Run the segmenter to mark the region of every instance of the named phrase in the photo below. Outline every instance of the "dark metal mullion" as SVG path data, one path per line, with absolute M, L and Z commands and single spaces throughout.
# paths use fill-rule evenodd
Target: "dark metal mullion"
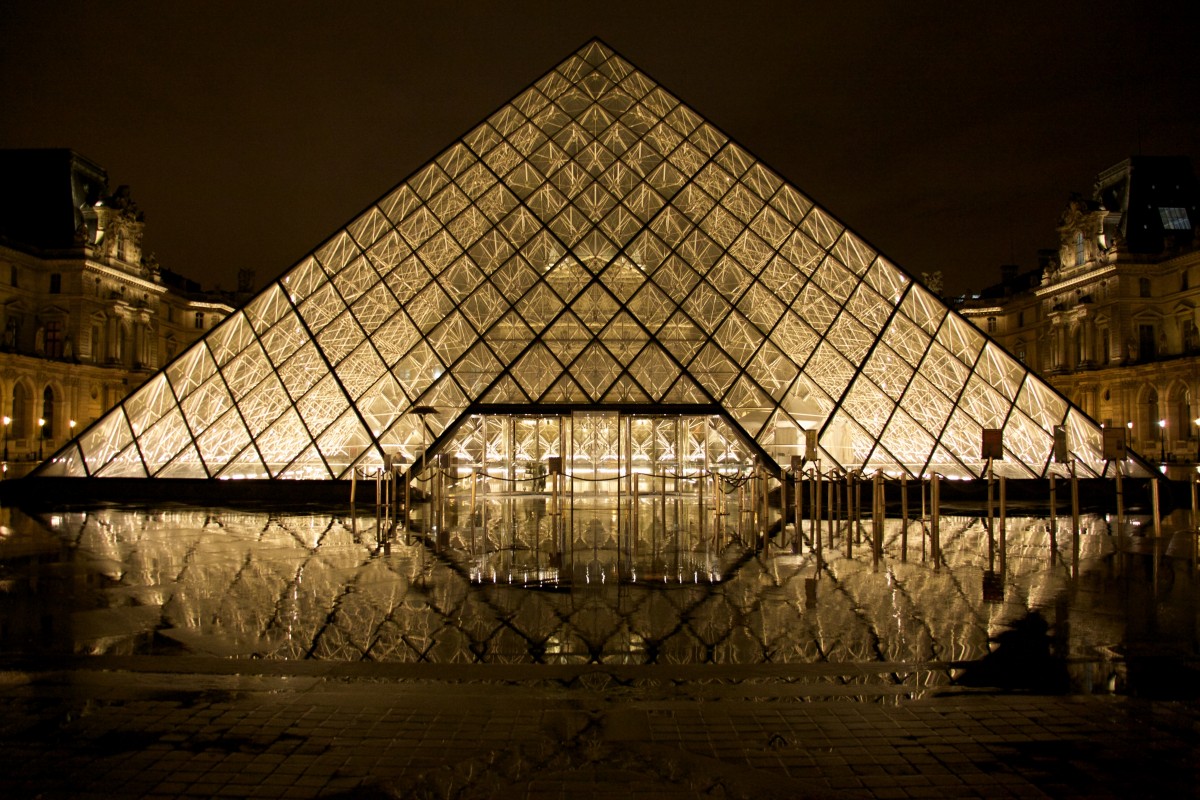
M 869 384 L 890 400 L 885 391 L 879 388 L 869 376 L 865 376 L 863 371 L 866 363 L 870 360 L 883 338 L 883 333 L 890 326 L 900 309 L 900 304 L 911 289 L 912 285 L 911 281 L 901 295 L 895 302 L 885 321 L 866 352 L 838 402 L 839 410 L 851 389 L 858 381 L 860 377 L 866 379 Z M 886 429 L 900 404 L 900 400 L 892 401 L 893 406 L 882 427 L 879 435 L 874 435 L 874 444 L 868 452 L 864 467 L 877 448 L 881 447 L 879 437 Z M 859 283 L 847 298 L 847 304 L 856 291 L 865 284 L 865 277 L 865 271 Z M 842 313 L 848 313 L 853 320 L 866 327 L 853 313 L 843 308 Z M 891 454 L 885 446 L 883 449 Z
M 208 462 L 204 461 L 204 453 L 200 452 L 200 446 L 196 438 L 196 434 L 192 433 L 192 427 L 187 422 L 187 416 L 184 412 L 184 404 L 175 391 L 175 385 L 170 382 L 170 375 L 163 371 L 162 378 L 167 384 L 167 388 L 170 392 L 170 397 L 175 403 L 175 408 L 179 410 L 180 419 L 184 420 L 184 428 L 187 433 L 187 439 L 191 441 L 193 449 L 196 450 L 196 457 L 200 459 L 200 468 L 204 469 L 204 474 L 210 477 L 214 476 L 209 468 Z M 180 453 L 185 451 L 180 450 L 172 458 L 178 458 Z M 88 468 L 88 463 L 84 458 L 84 469 Z M 79 450 L 81 457 L 84 453 L 81 446 Z M 121 402 L 121 407 L 125 408 L 125 403 Z M 253 324 L 250 329 L 253 330 Z
M 250 440 L 250 447 L 254 448 L 263 466 L 267 468 L 266 462 L 258 448 L 256 438 L 251 432 L 231 389 L 222 369 L 208 345 L 208 337 L 206 336 L 198 342 L 204 345 L 213 361 L 215 368 L 214 375 L 220 380 L 232 403 L 231 410 L 217 416 L 214 420 L 214 423 L 229 413 L 235 413 L 240 420 Z M 244 447 L 236 451 L 235 455 L 225 464 L 225 469 L 237 458 L 248 449 Z M 231 358 L 227 364 L 232 362 Z
M 333 471 L 324 455 L 316 444 L 316 438 L 311 429 L 297 405 L 298 401 L 293 399 L 289 390 L 279 373 L 279 365 L 275 363 L 271 357 L 269 352 L 262 342 L 261 337 L 254 327 L 253 323 L 251 323 L 251 330 L 252 334 L 266 356 L 271 369 L 271 373 L 275 378 L 282 389 L 289 406 L 296 414 L 309 438 L 310 444 L 314 447 L 325 466 L 329 474 L 333 477 Z M 289 305 L 293 314 L 303 323 L 303 319 L 296 307 L 291 305 L 290 297 L 280 282 L 276 281 L 275 283 L 279 288 L 284 297 L 288 299 Z M 284 466 L 281 472 L 286 470 L 294 464 L 304 452 L 305 447 L 290 461 Z M 286 410 L 273 420 L 264 428 L 264 432 L 285 416 Z M 268 329 L 272 328 L 285 318 L 282 316 L 269 325 Z M 264 384 L 267 378 L 265 378 L 257 384 L 250 390 L 253 391 Z M 290 360 L 303 346 L 303 345 L 287 357 L 284 361 Z M 310 341 L 312 341 L 316 350 L 320 349 L 316 344 L 315 338 L 312 338 L 310 333 Z M 308 389 L 309 392 L 320 382 L 319 380 Z M 252 433 L 252 438 L 257 438 Z M 335 285 L 333 290 L 337 291 Z
M 378 448 L 382 456 L 383 448 L 360 413 L 357 402 L 351 399 L 336 372 L 335 368 L 326 356 L 324 351 L 317 342 L 317 338 L 312 332 L 303 316 L 299 311 L 298 305 L 292 301 L 290 294 L 285 293 L 294 313 L 309 336 L 309 340 L 314 344 L 315 349 L 319 352 L 329 371 L 328 373 L 339 387 L 367 432 L 372 441 Z M 363 339 L 370 348 L 374 351 L 380 362 L 385 365 L 385 374 L 391 374 L 392 367 L 388 365 L 386 361 L 375 346 L 371 335 L 367 334 L 362 324 L 354 313 L 352 307 L 352 303 L 347 302 L 346 299 L 333 279 L 333 275 L 330 275 L 314 252 L 313 257 L 324 273 L 326 271 L 326 280 L 330 285 L 331 288 L 342 303 L 344 310 L 363 334 Z M 353 246 L 358 250 L 359 254 L 366 262 L 371 269 L 377 276 L 377 283 L 382 284 L 384 288 L 393 298 L 397 302 L 398 306 L 397 312 L 392 315 L 389 319 L 393 319 L 399 313 L 405 313 L 404 306 L 395 295 L 387 284 L 384 276 L 380 274 L 378 270 L 367 256 L 367 251 L 365 247 L 361 246 L 347 230 L 343 227 L 340 232 L 345 232 Z M 317 444 L 317 438 L 326 431 L 328 427 L 317 434 L 314 434 L 312 428 L 308 425 L 303 416 L 298 409 L 296 400 L 292 400 L 292 404 L 301 420 L 305 430 L 307 431 L 312 445 L 315 448 L 326 467 L 330 475 L 335 479 L 338 477 L 330 465 L 328 460 Z M 417 248 L 412 247 L 388 216 L 379 209 L 382 215 L 390 227 L 401 239 L 410 250 L 409 255 L 416 257 L 421 265 L 432 278 L 436 278 L 429 270 L 424 261 L 417 256 Z M 284 469 L 291 466 L 303 453 L 303 451 L 285 465 Z M 375 284 L 372 284 L 369 288 L 361 293 L 360 298 L 373 288 Z M 319 380 L 304 393 L 306 395 L 320 382 Z M 428 204 L 425 199 L 420 202 L 423 206 Z M 371 206 L 378 209 L 378 201 Z M 436 164 L 436 159 L 433 159 L 430 163 Z M 289 400 L 291 400 L 290 391 L 288 392 Z M 376 243 L 384 238 L 381 236 Z M 412 322 L 411 317 L 409 317 L 410 324 Z M 351 348 L 351 354 L 355 348 Z M 414 328 L 417 328 L 414 322 Z M 424 333 L 421 338 L 424 339 Z M 452 180 L 447 176 L 448 180 Z
M 306 333 L 308 334 L 309 340 L 313 342 L 315 350 L 325 364 L 328 371 L 327 373 L 338 387 L 361 424 L 363 429 L 367 434 L 370 440 L 376 448 L 382 458 L 384 454 L 382 446 L 376 437 L 372 432 L 370 427 L 366 422 L 358 408 L 357 404 L 349 395 L 345 387 L 339 378 L 332 364 L 329 360 L 322 348 L 316 345 L 316 338 L 304 317 L 299 311 L 298 307 L 292 299 L 290 295 L 286 295 L 289 304 L 298 321 Z M 310 429 L 310 439 L 313 445 L 321 455 L 322 459 L 326 461 L 327 469 L 328 463 L 316 442 L 317 437 L 313 436 Z M 333 474 L 333 469 L 328 470 L 333 477 L 336 480 L 339 476 Z M 337 292 L 337 287 L 333 286 L 334 291 Z M 352 462 L 350 469 L 355 468 Z M 308 430 L 307 423 L 304 427 Z M 302 414 L 300 419 L 304 420 Z M 319 379 L 314 385 L 320 382 Z M 345 302 L 343 298 L 343 306 Z M 347 310 L 350 306 L 346 306 Z M 338 293 L 339 298 L 341 293 Z
M 947 395 L 937 386 L 933 386 L 934 390 L 939 392 L 951 402 L 952 410 L 941 430 L 935 438 L 935 451 L 942 443 L 942 439 L 948 426 L 959 408 L 959 403 L 970 379 L 974 372 L 974 368 L 979 356 L 970 365 L 967 378 L 959 392 L 952 398 Z M 937 330 L 931 337 L 930 348 L 936 343 L 941 344 L 937 339 L 937 335 L 945 326 L 947 320 L 955 313 L 943 303 L 946 312 Z M 970 474 L 974 474 L 956 454 L 947 449 L 946 451 L 954 461 Z M 947 347 L 941 346 L 954 358 L 963 363 L 961 359 Z M 929 353 L 927 348 L 926 357 Z
M 203 467 L 210 480 L 216 477 L 215 471 L 211 470 L 198 443 L 199 436 L 203 434 L 202 430 L 199 435 L 193 431 L 191 426 L 188 422 L 188 418 L 182 408 L 182 400 L 169 378 L 169 374 L 164 371 L 164 379 L 166 379 L 174 397 L 176 398 L 176 402 L 184 421 L 184 426 L 188 433 L 200 459 Z M 182 354 L 177 358 L 181 358 L 194 347 L 198 347 L 204 344 L 204 337 L 198 340 Z M 206 383 L 207 379 L 199 383 L 193 393 Z M 216 366 L 214 360 L 214 376 L 221 370 Z M 278 279 L 275 283 L 278 285 Z M 192 396 L 189 393 L 188 397 Z
M 695 286 L 693 286 L 684 297 L 677 301 L 672 298 L 677 310 L 685 316 L 692 324 L 696 325 L 697 329 L 703 331 L 707 343 L 711 343 L 724 355 L 732 362 L 735 363 L 737 362 L 727 353 L 720 346 L 715 340 L 715 331 L 712 333 L 705 331 L 703 327 L 699 325 L 697 325 L 694 316 L 683 306 L 687 299 L 689 297 L 695 292 Z M 658 211 L 642 224 L 641 231 L 648 231 L 657 237 L 658 235 L 651 227 L 651 225 L 655 219 L 662 215 L 663 211 L 669 206 L 673 207 L 673 198 L 678 195 L 678 191 L 670 198 L 664 198 L 665 201 Z M 695 176 L 708 166 L 715 163 L 716 155 L 721 152 L 721 151 L 725 145 L 721 145 L 721 147 L 718 147 L 714 153 L 706 158 L 704 162 L 696 171 L 691 178 L 687 181 L 695 186 L 697 191 L 705 192 L 705 190 L 697 184 L 695 184 Z M 676 356 L 667 349 L 660 346 L 660 348 L 673 360 L 679 365 L 681 371 L 690 375 L 687 365 L 682 364 Z M 708 233 L 701 228 L 699 223 L 693 221 L 685 213 L 683 216 L 687 219 L 694 229 L 701 232 L 715 244 L 718 244 Z M 716 293 L 716 288 L 706 280 L 705 275 L 703 275 L 698 272 L 689 264 L 689 268 L 697 275 L 698 281 L 697 285 L 701 282 L 707 283 Z M 662 163 L 669 163 L 669 156 L 679 149 L 679 145 L 676 145 L 670 152 L 662 156 Z M 668 252 L 674 255 L 678 255 L 678 245 L 676 244 L 668 247 Z M 693 381 L 703 391 L 711 397 L 712 397 L 711 392 L 705 387 L 701 385 L 693 379 Z M 651 339 L 656 341 L 657 337 L 650 333 L 648 329 L 646 329 L 644 324 L 639 320 L 636 321 L 646 330 Z M 660 122 L 666 124 L 678 133 L 678 131 L 666 121 L 666 115 L 664 115 L 660 118 Z M 681 133 L 681 140 L 680 144 L 684 142 L 689 142 L 689 135 L 684 135 Z M 728 247 L 719 246 L 723 255 L 728 255 Z M 646 134 L 642 134 L 637 140 L 639 142 L 645 142 Z M 649 175 L 645 176 L 647 177 L 639 179 L 639 183 L 645 183 L 648 181 Z M 645 389 L 631 374 L 630 375 L 644 392 Z M 625 248 L 623 245 L 618 251 L 619 254 L 625 254 Z M 714 207 L 720 203 L 720 198 L 716 198 L 714 201 Z M 709 211 L 705 214 L 704 218 L 707 218 L 712 209 L 710 207 Z M 748 229 L 748 225 L 743 223 L 743 230 Z M 744 368 L 739 367 L 739 373 L 744 373 Z M 636 320 L 636 316 L 630 311 L 630 316 Z M 728 194 L 729 190 L 728 188 L 727 191 L 720 196 L 723 197 Z M 625 303 L 621 303 L 622 307 L 628 310 L 628 309 Z M 683 105 L 681 102 L 677 102 L 675 106 L 676 107 Z M 731 308 L 736 308 L 735 303 L 730 303 Z M 646 274 L 646 279 L 648 280 L 652 277 Z M 693 357 L 688 363 L 694 362 L 695 358 Z M 658 281 L 654 281 L 657 288 L 659 285 Z M 675 210 L 682 214 L 683 212 L 676 208 Z M 726 145 L 730 141 L 727 136 Z M 740 424 L 737 429 L 742 430 Z M 718 291 L 716 295 L 721 296 Z M 737 177 L 732 180 L 737 181 Z M 647 146 L 653 146 L 647 143 Z M 748 274 L 750 270 L 746 270 Z M 756 280 L 756 276 L 752 276 Z M 743 295 L 739 295 L 739 299 Z M 672 163 L 672 168 L 675 168 Z M 626 366 L 625 371 L 628 371 Z M 610 259 L 610 266 L 612 262 Z M 715 403 L 717 401 L 713 398 Z M 740 262 L 737 263 L 741 266 Z M 744 295 L 745 289 L 742 294 Z M 652 189 L 655 187 L 651 186 Z M 657 192 L 657 189 L 654 189 Z
M 232 402 L 233 408 L 237 409 L 239 418 L 241 418 L 243 425 L 250 436 L 251 444 L 254 444 L 255 437 L 250 431 L 249 427 L 246 423 L 244 416 L 241 413 L 238 403 L 234 398 L 233 394 L 219 364 L 217 362 L 215 356 L 208 344 L 209 337 L 222 326 L 218 324 L 218 326 L 195 342 L 195 345 L 200 346 L 202 345 L 208 353 L 214 365 L 214 375 L 219 376 L 222 383 Z M 192 441 L 203 466 L 210 479 L 216 478 L 216 472 L 209 468 L 208 463 L 198 445 L 198 436 L 192 435 Z M 249 328 L 254 341 L 258 342 L 261 347 L 261 342 L 259 342 L 253 328 L 253 325 L 245 314 L 245 304 L 223 321 L 221 325 L 228 323 L 228 321 L 238 314 L 240 314 L 244 317 Z M 182 401 L 178 399 L 173 386 L 170 382 L 169 377 L 164 373 L 164 378 L 166 378 L 173 394 L 176 398 L 176 402 L 185 421 L 185 427 L 189 429 L 189 434 L 191 434 L 190 426 L 187 423 L 187 417 L 183 414 L 182 405 Z M 231 362 L 236 358 L 247 348 L 243 346 L 242 350 L 237 351 L 229 360 L 227 364 Z M 237 451 L 238 456 L 245 451 L 245 447 Z M 219 420 L 224 414 L 217 416 L 214 421 Z M 257 451 L 257 446 L 255 451 L 259 453 L 260 460 L 262 460 L 261 452 Z M 255 297 L 261 296 L 262 292 L 261 290 Z M 280 281 L 276 280 L 275 283 L 278 285 Z M 198 389 L 204 382 L 197 386 Z M 123 402 L 121 406 L 125 406 Z M 265 465 L 265 461 L 263 461 L 264 467 Z M 147 472 L 149 475 L 149 471 L 147 468 Z M 283 291 L 286 295 L 286 290 Z M 207 427 L 211 427 L 211 424 Z

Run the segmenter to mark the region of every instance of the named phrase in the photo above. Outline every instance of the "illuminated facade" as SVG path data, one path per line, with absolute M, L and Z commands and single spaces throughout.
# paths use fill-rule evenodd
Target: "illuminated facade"
M 1136 450 L 1155 460 L 1193 463 L 1200 459 L 1200 255 L 1195 231 L 1200 221 L 1200 189 L 1188 158 L 1134 156 L 1098 174 L 1092 197 L 1072 197 L 1058 225 L 1059 245 L 1034 272 L 1007 275 L 1008 280 L 980 292 L 961 311 L 1091 416 L 1108 426 L 1125 427 Z
M 160 268 L 142 251 L 143 217 L 126 186 L 110 193 L 104 168 L 67 149 L 0 150 L 0 170 L 5 176 L 6 193 L 0 200 L 0 407 L 3 418 L 3 454 L 8 478 L 25 472 L 115 405 L 165 363 L 196 341 L 233 310 L 233 305 Z
M 41 471 L 46 476 L 247 479 L 344 479 L 394 463 L 436 492 L 497 492 L 504 487 L 571 496 L 576 531 L 629 504 L 661 503 L 648 525 L 663 525 L 683 508 L 700 508 L 692 527 L 756 512 L 768 483 L 733 497 L 728 488 L 752 477 L 775 480 L 805 456 L 830 469 L 968 478 L 986 471 L 979 448 L 984 428 L 1003 428 L 1005 457 L 995 470 L 1010 477 L 1038 477 L 1066 467 L 1051 460 L 1053 430 L 1062 425 L 1080 475 L 1114 473 L 1101 454 L 1101 429 L 1021 363 L 703 118 L 599 42 L 592 41 L 369 207 L 64 448 Z

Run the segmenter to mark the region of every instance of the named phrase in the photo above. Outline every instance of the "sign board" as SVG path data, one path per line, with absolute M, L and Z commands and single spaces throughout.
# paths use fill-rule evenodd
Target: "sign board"
M 816 429 L 804 429 L 805 441 L 805 459 L 809 461 L 817 461 L 819 457 L 818 448 L 818 442 L 817 437 L 818 433 Z
M 1060 426 L 1055 426 L 1053 433 L 1053 458 L 1055 462 L 1062 463 L 1067 463 L 1069 460 L 1069 456 L 1066 427 Z
M 1126 429 L 1119 427 L 1105 427 L 1103 431 L 1103 458 L 1111 461 L 1125 460 L 1126 456 Z
M 985 428 L 982 432 L 982 439 L 981 458 L 985 460 L 989 459 L 1000 460 L 1004 459 L 1003 446 L 1003 429 L 991 429 Z

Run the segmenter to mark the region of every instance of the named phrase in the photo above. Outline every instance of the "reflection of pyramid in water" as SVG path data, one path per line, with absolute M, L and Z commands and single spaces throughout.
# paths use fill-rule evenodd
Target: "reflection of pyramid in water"
M 971 325 L 702 118 L 599 42 L 589 43 L 354 220 L 65 447 L 44 474 L 109 476 L 347 478 L 353 465 L 381 465 L 384 453 L 415 453 L 466 414 L 493 408 L 621 406 L 663 413 L 678 408 L 719 410 L 779 465 L 801 451 L 801 428 L 817 429 L 824 463 L 915 474 L 979 475 L 982 428 L 1003 428 L 1006 457 L 996 468 L 1016 478 L 1043 475 L 1051 469 L 1052 428 L 1064 425 L 1082 474 L 1104 472 L 1099 427 Z

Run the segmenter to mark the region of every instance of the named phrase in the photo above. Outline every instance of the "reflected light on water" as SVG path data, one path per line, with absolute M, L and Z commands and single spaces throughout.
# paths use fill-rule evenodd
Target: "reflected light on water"
M 1114 534 L 1104 517 L 1085 518 L 1076 565 L 1069 531 L 1057 530 L 1058 556 L 1051 564 L 1049 527 L 1043 518 L 1008 519 L 1006 573 L 1000 576 L 984 519 L 942 517 L 942 564 L 930 563 L 919 522 L 909 522 L 907 553 L 901 553 L 901 522 L 887 520 L 882 561 L 874 566 L 867 534 L 848 558 L 842 541 L 827 549 L 819 569 L 815 554 L 771 547 L 766 555 L 732 542 L 718 552 L 699 552 L 665 541 L 659 551 L 638 555 L 593 545 L 550 566 L 517 548 L 473 552 L 375 528 L 374 518 L 311 514 L 275 514 L 176 508 L 157 510 L 103 510 L 32 518 L 12 509 L 0 511 L 0 614 L 5 654 L 185 653 L 240 658 L 504 664 L 693 664 L 928 663 L 982 658 L 996 634 L 1034 610 L 1048 619 L 1059 655 L 1084 659 L 1149 640 L 1193 647 L 1197 620 L 1196 586 L 1186 542 Z

